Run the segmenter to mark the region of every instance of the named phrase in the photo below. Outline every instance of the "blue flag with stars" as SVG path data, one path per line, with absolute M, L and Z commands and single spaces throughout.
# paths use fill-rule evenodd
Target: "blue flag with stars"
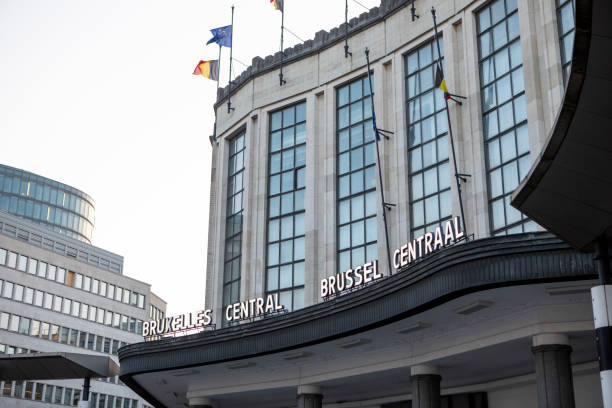
M 213 36 L 206 44 L 215 43 L 220 44 L 218 45 L 232 48 L 232 25 L 228 25 L 210 30 Z

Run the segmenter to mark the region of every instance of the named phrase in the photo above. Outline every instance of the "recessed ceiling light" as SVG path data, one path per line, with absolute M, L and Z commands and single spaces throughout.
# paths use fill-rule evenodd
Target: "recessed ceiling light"
M 593 285 L 577 285 L 575 286 L 567 286 L 550 288 L 546 288 L 546 291 L 550 296 L 559 295 L 577 294 L 582 293 L 589 293 Z
M 239 369 L 251 367 L 256 365 L 256 363 L 254 362 L 243 362 L 239 363 L 233 364 L 226 366 L 229 369 Z
M 413 324 L 396 330 L 396 333 L 405 334 L 413 332 L 419 330 L 431 327 L 432 325 L 429 323 L 422 322 L 418 322 Z
M 339 344 L 338 343 L 338 347 L 347 349 L 350 348 L 359 346 L 370 343 L 371 341 L 372 340 L 361 338 L 360 339 L 356 339 L 351 341 Z
M 282 358 L 286 360 L 294 360 L 296 359 L 308 357 L 312 355 L 312 353 L 308 352 L 299 352 L 291 354 L 283 355 Z
M 494 303 L 490 301 L 477 300 L 479 301 L 477 301 L 472 303 L 455 309 L 456 313 L 464 315 L 468 315 L 489 307 Z
M 171 374 L 176 377 L 187 376 L 199 373 L 199 371 L 194 369 L 190 369 L 188 370 L 178 371 Z M 164 381 L 163 379 L 162 381 Z

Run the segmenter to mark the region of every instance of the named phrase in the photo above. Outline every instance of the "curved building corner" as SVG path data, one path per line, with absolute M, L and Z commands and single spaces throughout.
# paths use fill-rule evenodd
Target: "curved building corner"
M 89 195 L 73 187 L 27 171 L 0 164 L 0 210 L 8 212 L 72 238 L 91 244 L 95 218 L 95 202 Z

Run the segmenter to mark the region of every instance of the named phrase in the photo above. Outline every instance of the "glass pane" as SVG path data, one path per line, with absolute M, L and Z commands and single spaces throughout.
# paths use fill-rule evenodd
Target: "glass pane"
M 505 165 L 503 168 L 504 188 L 504 193 L 509 193 L 515 190 L 518 185 L 518 176 L 517 161 Z
M 509 74 L 496 82 L 497 92 L 497 104 L 501 104 L 509 100 L 512 96 L 512 91 L 510 78 Z
M 338 110 L 338 128 L 341 129 L 347 127 L 349 124 L 349 112 L 348 107 L 345 107 Z
M 495 76 L 499 77 L 508 72 L 509 68 L 509 63 L 508 52 L 506 48 L 505 48 L 500 51 L 496 53 L 494 57 L 495 63 Z
M 423 195 L 423 187 L 422 174 L 418 174 L 416 175 L 411 177 L 411 192 L 412 196 L 411 199 L 414 200 L 420 199 Z
M 295 111 L 293 107 L 286 109 L 283 112 L 283 127 L 286 127 L 294 125 L 295 121 Z
M 368 216 L 376 214 L 376 194 L 375 192 L 371 192 L 365 195 L 365 202 L 366 208 L 365 215 Z
M 437 169 L 433 168 L 424 173 L 424 183 L 425 195 L 429 195 L 434 193 L 438 191 L 438 186 Z
M 497 0 L 493 2 L 492 2 L 490 7 L 491 11 L 492 24 L 495 24 L 505 17 L 504 0 Z
M 412 227 L 414 228 L 420 226 L 424 224 L 424 214 L 423 201 L 419 201 L 419 202 L 414 203 L 412 207 Z
M 492 205 L 493 228 L 496 229 L 502 228 L 505 224 L 504 207 L 504 199 L 499 199 L 492 202 L 491 207 Z
M 515 141 L 514 132 L 510 132 L 500 137 L 501 143 L 501 148 L 502 162 L 506 162 L 516 157 L 516 148 Z
M 354 124 L 363 120 L 363 108 L 362 103 L 363 102 L 360 101 L 353 103 L 350 106 L 350 124 Z
M 364 223 L 363 221 L 359 221 L 352 224 L 351 225 L 351 245 L 354 246 L 361 245 L 364 243 L 365 235 L 364 227 Z
M 506 31 L 506 23 L 502 23 L 495 26 L 492 31 L 493 37 L 493 46 L 495 50 L 499 49 L 507 43 L 508 39 Z
M 351 220 L 360 219 L 364 217 L 364 197 L 365 196 L 361 195 L 351 199 Z
M 279 129 L 280 129 L 281 125 L 282 116 L 282 112 L 276 112 L 271 115 L 271 130 L 273 131 Z
M 292 265 L 287 265 L 280 267 L 280 276 L 279 287 L 282 289 L 287 288 L 292 286 Z
M 278 268 L 272 268 L 267 270 L 267 289 L 270 290 L 274 290 L 278 289 Z
M 294 286 L 297 286 L 304 285 L 304 279 L 305 263 L 303 262 L 297 262 L 299 263 L 295 263 L 293 268 L 294 272 L 294 282 Z
M 489 164 L 489 168 L 496 167 L 501 164 L 500 157 L 499 140 L 497 139 L 488 143 L 488 152 Z
M 428 167 L 437 162 L 436 158 L 437 160 L 436 145 L 436 141 L 433 141 L 428 143 L 423 146 L 423 167 Z
M 408 131 L 408 143 L 410 147 L 414 146 L 421 143 L 421 126 L 418 124 L 410 126 L 410 127 Z
M 339 222 L 342 224 L 346 223 L 350 221 L 350 200 L 344 200 L 339 202 L 338 212 Z
M 491 188 L 490 192 L 491 194 L 491 198 L 494 198 L 499 196 L 503 194 L 502 181 L 501 169 L 493 170 L 490 174 L 490 182 Z
M 349 148 L 349 130 L 347 129 L 338 133 L 338 146 L 339 152 L 343 152 Z
M 363 127 L 361 124 L 356 126 L 351 127 L 350 132 L 350 143 L 351 147 L 355 147 L 361 145 L 363 142 Z
M 446 162 L 438 167 L 439 185 L 439 189 L 442 190 L 450 187 L 451 174 L 450 171 L 449 162 Z
M 338 106 L 342 106 L 348 103 L 349 99 L 349 89 L 346 85 L 345 87 L 339 89 L 338 92 Z
M 498 111 L 499 119 L 499 131 L 503 131 L 508 129 L 514 125 L 513 108 L 512 102 L 508 102 L 500 107 Z
M 305 259 L 305 240 L 302 236 L 302 238 L 296 238 L 294 241 L 293 260 L 301 260 Z
M 451 192 L 447 191 L 440 194 L 440 216 L 441 218 L 450 217 L 452 214 L 452 203 Z
M 434 222 L 439 219 L 438 195 L 425 199 L 425 207 L 426 221 L 428 224 Z

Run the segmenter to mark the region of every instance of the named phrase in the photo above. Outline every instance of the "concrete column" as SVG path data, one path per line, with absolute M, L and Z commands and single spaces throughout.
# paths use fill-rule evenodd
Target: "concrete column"
M 297 408 L 322 408 L 322 402 L 323 396 L 319 387 L 307 385 L 298 386 L 297 397 Z
M 206 397 L 197 397 L 193 398 L 189 398 L 189 408 L 215 408 L 215 405 L 211 399 Z
M 412 399 L 412 408 L 441 408 L 440 385 L 441 376 L 437 367 L 424 365 L 419 365 L 411 367 Z
M 535 357 L 536 371 L 536 378 L 539 408 L 575 408 L 575 401 L 570 356 L 572 350 L 569 344 L 569 340 L 567 336 L 562 334 L 540 334 L 533 337 L 532 342 L 532 351 Z

